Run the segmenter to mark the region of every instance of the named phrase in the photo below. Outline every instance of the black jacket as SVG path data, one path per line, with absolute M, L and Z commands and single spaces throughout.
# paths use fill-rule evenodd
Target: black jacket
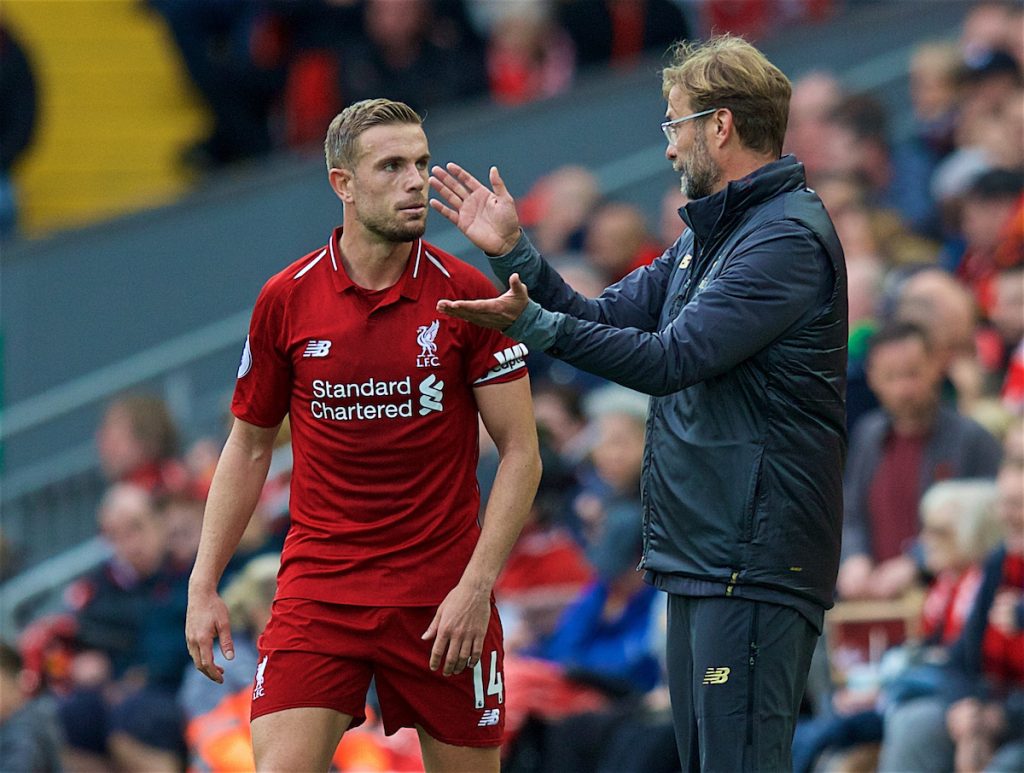
M 845 393 L 847 346 L 846 276 L 842 248 L 818 195 L 806 188 L 802 165 L 788 155 L 679 210 L 689 229 L 652 265 L 636 270 L 593 301 L 573 292 L 524 239 L 507 255 L 494 260 L 502 279 L 517 270 L 536 302 L 549 311 L 537 311 L 530 324 L 548 334 L 533 337 L 517 323 L 507 333 L 583 369 L 651 395 L 642 481 L 644 509 L 644 553 L 641 565 L 658 585 L 672 589 L 663 579 L 670 577 L 703 584 L 699 595 L 798 598 L 821 609 L 831 606 L 839 558 L 842 511 L 842 473 L 846 452 Z

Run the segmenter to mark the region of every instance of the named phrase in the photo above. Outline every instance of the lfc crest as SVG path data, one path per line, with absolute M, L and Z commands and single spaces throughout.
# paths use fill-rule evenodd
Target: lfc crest
M 417 343 L 421 348 L 421 352 L 417 359 L 417 367 L 421 368 L 436 367 L 440 366 L 439 358 L 436 356 L 437 346 L 435 341 L 439 328 L 439 321 L 435 320 L 429 325 L 418 326 Z

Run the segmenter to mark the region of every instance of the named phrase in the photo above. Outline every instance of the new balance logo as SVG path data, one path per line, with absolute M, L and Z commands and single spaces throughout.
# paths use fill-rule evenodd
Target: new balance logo
M 330 340 L 322 340 L 310 339 L 302 356 L 305 358 L 319 358 L 326 357 L 330 350 L 332 343 Z
M 419 384 L 420 400 L 420 404 L 419 415 L 424 416 L 432 412 L 439 412 L 443 410 L 442 404 L 444 383 L 431 374 Z
M 267 665 L 269 656 L 265 655 L 263 659 L 258 665 L 255 680 L 255 685 L 253 693 L 253 698 L 254 700 L 264 696 L 265 692 L 264 687 L 265 670 Z
M 726 667 L 717 668 L 710 667 L 706 671 L 703 680 L 703 684 L 707 685 L 716 684 L 722 684 L 727 683 L 731 668 Z
M 489 710 L 485 710 L 478 724 L 479 727 L 493 726 L 498 724 L 500 720 L 500 709 L 493 709 Z

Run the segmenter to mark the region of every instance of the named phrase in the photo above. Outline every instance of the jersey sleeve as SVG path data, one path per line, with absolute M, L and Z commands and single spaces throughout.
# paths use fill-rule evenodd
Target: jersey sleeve
M 469 350 L 467 357 L 467 373 L 470 384 L 474 387 L 490 384 L 512 381 L 527 375 L 526 360 L 528 349 L 526 345 L 515 341 L 496 330 L 489 329 L 466 323 L 468 330 L 467 337 Z M 477 281 L 473 282 L 470 291 L 464 296 L 468 298 L 492 298 L 497 292 L 493 285 L 481 274 Z
M 292 368 L 289 356 L 280 344 L 284 331 L 283 306 L 281 297 L 269 285 L 264 288 L 256 302 L 251 319 L 249 331 L 242 354 L 231 408 L 234 415 L 239 419 L 257 426 L 272 427 L 280 423 L 288 412 L 292 382 Z

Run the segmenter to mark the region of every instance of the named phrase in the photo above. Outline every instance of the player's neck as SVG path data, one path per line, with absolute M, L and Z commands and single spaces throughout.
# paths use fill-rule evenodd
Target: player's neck
M 391 242 L 383 240 L 358 227 L 345 227 L 341 235 L 339 244 L 341 259 L 350 280 L 357 285 L 369 290 L 380 290 L 394 285 L 399 279 L 404 271 L 411 252 L 412 242 Z

